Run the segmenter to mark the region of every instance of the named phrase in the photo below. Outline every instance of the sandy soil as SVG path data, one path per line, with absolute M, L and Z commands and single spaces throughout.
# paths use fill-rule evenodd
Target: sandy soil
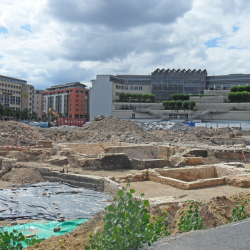
M 141 192 L 145 194 L 145 198 L 152 198 L 166 196 L 174 196 L 177 200 L 182 201 L 189 200 L 193 199 L 197 201 L 207 201 L 214 197 L 219 196 L 229 196 L 240 193 L 245 192 L 250 192 L 250 188 L 243 188 L 231 186 L 226 185 L 206 188 L 189 190 L 184 190 L 173 187 L 169 185 L 165 185 L 151 181 L 146 181 L 142 182 L 134 182 L 130 183 L 130 188 L 136 189 L 136 195 L 140 196 Z M 121 183 L 121 186 L 125 187 L 126 185 L 125 183 Z

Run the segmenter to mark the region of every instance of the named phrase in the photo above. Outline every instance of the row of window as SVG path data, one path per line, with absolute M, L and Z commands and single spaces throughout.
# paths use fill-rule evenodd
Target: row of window
M 22 93 L 19 91 L 15 91 L 4 89 L 0 89 L 1 92 L 7 93 L 20 94 Z
M 13 96 L 5 95 L 0 94 L 0 102 L 5 104 L 9 106 L 9 104 L 16 105 L 20 105 L 20 99 L 22 98 Z
M 3 81 L 15 83 L 20 84 L 24 84 L 28 82 L 25 81 L 18 80 L 16 79 L 12 79 L 2 76 L 0 76 L 0 80 Z
M 141 86 L 126 86 L 116 85 L 116 89 L 129 90 L 127 89 L 134 90 L 141 90 L 144 88 Z
M 4 83 L 6 84 L 2 83 L 0 83 L 0 86 L 9 87 L 7 88 L 12 88 L 21 89 L 21 86 L 17 86 L 8 84 Z

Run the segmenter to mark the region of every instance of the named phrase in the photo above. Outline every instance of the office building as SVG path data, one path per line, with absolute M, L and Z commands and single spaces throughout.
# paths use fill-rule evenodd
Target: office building
M 0 101 L 5 107 L 9 107 L 13 110 L 22 110 L 26 108 L 28 108 L 31 113 L 34 109 L 33 104 L 33 97 L 34 87 L 31 85 L 27 84 L 27 81 L 11 77 L 0 75 Z
M 46 90 L 42 90 L 36 89 L 34 91 L 34 111 L 37 115 L 37 116 L 40 120 L 42 117 L 41 112 L 42 114 L 42 93 Z
M 49 108 L 51 108 L 59 113 L 60 117 L 69 118 L 85 118 L 89 122 L 89 91 L 83 83 L 77 82 L 64 84 L 56 85 L 46 89 L 46 91 L 42 92 L 42 112 L 41 110 L 42 119 L 48 117 Z

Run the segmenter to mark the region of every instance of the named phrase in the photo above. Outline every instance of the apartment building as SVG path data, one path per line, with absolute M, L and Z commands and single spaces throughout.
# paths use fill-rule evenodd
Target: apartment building
M 42 93 L 46 90 L 35 89 L 34 92 L 34 112 L 36 112 L 38 118 L 41 119 L 42 117 L 41 112 L 42 114 Z
M 85 118 L 89 122 L 89 91 L 83 83 L 77 82 L 69 83 L 58 85 L 56 85 L 46 89 L 46 91 L 42 92 L 42 98 L 41 96 L 42 105 L 42 109 L 41 113 L 42 119 L 48 116 L 49 108 L 51 108 L 59 113 L 60 117 L 71 118 Z
M 6 107 L 10 107 L 14 110 L 22 110 L 26 108 L 27 108 L 32 112 L 34 111 L 33 102 L 33 96 L 34 88 L 32 85 L 28 84 L 26 80 L 19 79 L 11 77 L 0 75 L 0 102 Z

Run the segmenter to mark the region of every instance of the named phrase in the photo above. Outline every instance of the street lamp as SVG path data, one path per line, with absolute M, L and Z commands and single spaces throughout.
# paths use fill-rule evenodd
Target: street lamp
M 129 112 L 130 110 L 130 103 L 131 97 L 129 97 Z M 130 117 L 130 111 L 129 113 L 129 119 Z

